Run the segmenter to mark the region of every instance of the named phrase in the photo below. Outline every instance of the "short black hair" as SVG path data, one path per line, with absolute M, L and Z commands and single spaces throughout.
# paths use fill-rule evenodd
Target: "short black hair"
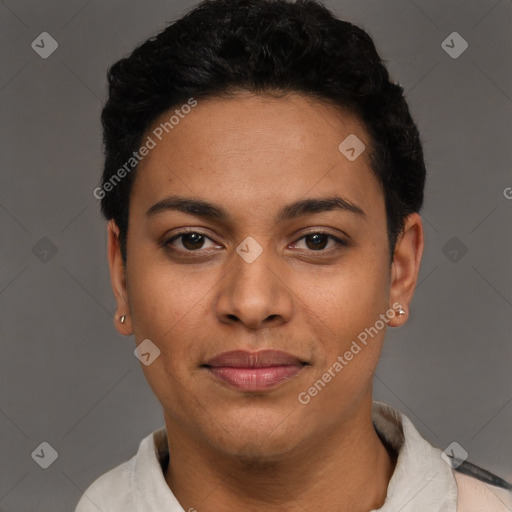
M 119 228 L 122 255 L 125 263 L 130 191 L 136 168 L 132 155 L 138 150 L 147 131 L 156 119 L 171 108 L 209 97 L 230 97 L 238 91 L 266 94 L 300 93 L 341 106 L 361 119 L 372 141 L 369 152 L 372 169 L 384 189 L 390 257 L 393 257 L 396 241 L 403 229 L 405 217 L 422 207 L 426 172 L 418 130 L 412 119 L 400 85 L 392 82 L 370 36 L 356 25 L 339 19 L 317 0 L 205 0 L 197 5 L 184 16 L 136 48 L 129 56 L 118 61 L 108 69 L 109 96 L 102 112 L 103 139 L 105 155 L 101 194 L 101 211 L 106 219 L 113 219 Z M 131 158 L 133 172 L 119 172 Z

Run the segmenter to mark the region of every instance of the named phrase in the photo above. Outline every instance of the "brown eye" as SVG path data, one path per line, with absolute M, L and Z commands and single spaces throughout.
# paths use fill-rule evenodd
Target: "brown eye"
M 186 249 L 191 250 L 200 249 L 204 243 L 204 238 L 202 234 L 196 233 L 188 233 L 181 236 L 183 245 Z
M 312 243 L 309 243 L 311 244 L 305 243 L 307 244 L 309 249 L 314 250 L 324 249 L 327 244 L 329 238 L 327 235 L 319 233 L 315 233 L 315 234 L 308 235 L 304 238 Z
M 189 231 L 185 232 L 182 232 L 175 235 L 163 243 L 165 246 L 171 249 L 184 252 L 193 252 L 205 248 L 205 243 L 208 241 L 213 242 L 209 237 L 199 232 L 193 231 Z M 181 239 L 181 244 L 174 243 Z M 210 248 L 214 246 L 212 245 Z
M 299 241 L 303 240 L 305 241 L 306 249 L 315 252 L 323 251 L 328 252 L 332 249 L 335 250 L 348 245 L 344 241 L 328 233 L 320 232 L 314 232 L 306 235 L 302 237 Z M 327 247 L 330 240 L 331 240 L 335 243 L 331 247 Z

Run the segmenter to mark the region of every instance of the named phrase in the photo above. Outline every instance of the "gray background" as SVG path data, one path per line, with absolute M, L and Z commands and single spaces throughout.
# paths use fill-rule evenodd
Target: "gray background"
M 9 0 L 0 2 L 0 112 L 1 153 L 0 212 L 1 248 L 0 297 L 0 511 L 72 511 L 82 492 L 96 477 L 134 455 L 141 439 L 164 423 L 160 406 L 143 377 L 139 361 L 133 356 L 134 340 L 118 335 L 113 326 L 115 305 L 110 287 L 106 255 L 106 231 L 92 190 L 98 183 L 102 162 L 99 116 L 106 91 L 106 68 L 195 3 L 191 1 L 93 0 Z M 503 193 L 511 184 L 511 44 L 512 8 L 510 0 L 332 1 L 327 3 L 341 17 L 361 26 L 371 34 L 382 57 L 388 61 L 391 75 L 405 87 L 410 108 L 422 136 L 429 174 L 424 213 L 427 243 L 418 286 L 407 326 L 389 330 L 375 381 L 375 397 L 404 411 L 428 441 L 442 449 L 455 440 L 469 453 L 469 460 L 512 480 L 511 219 L 512 202 Z M 58 459 L 47 469 L 40 468 L 30 455 L 44 440 L 58 451 Z M 440 45 L 455 30 L 470 44 L 461 56 L 453 60 Z M 45 30 L 58 42 L 58 50 L 43 60 L 30 45 Z

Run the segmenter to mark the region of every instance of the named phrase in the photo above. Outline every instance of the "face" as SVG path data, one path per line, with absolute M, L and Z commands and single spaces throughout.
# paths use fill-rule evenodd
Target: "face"
M 149 384 L 162 405 L 168 432 L 184 433 L 194 441 L 231 455 L 272 457 L 300 449 L 319 436 L 356 426 L 371 403 L 371 384 L 387 326 L 398 326 L 407 318 L 395 316 L 398 301 L 406 310 L 414 289 L 422 250 L 421 222 L 416 214 L 409 216 L 392 263 L 389 256 L 384 194 L 368 163 L 370 140 L 361 122 L 340 108 L 296 94 L 276 99 L 241 93 L 230 99 L 203 99 L 159 141 L 153 131 L 171 116 L 166 112 L 147 133 L 157 142 L 139 166 L 131 192 L 125 280 L 115 223 L 109 224 L 109 259 L 119 315 L 128 315 L 125 324 L 116 323 L 120 333 L 134 334 L 137 345 L 147 339 L 161 352 L 149 365 L 141 365 Z M 338 147 L 351 134 L 367 147 L 356 159 L 349 159 Z M 220 355 L 232 351 L 245 351 L 234 355 Z M 209 205 L 188 203 L 184 200 L 198 201 Z

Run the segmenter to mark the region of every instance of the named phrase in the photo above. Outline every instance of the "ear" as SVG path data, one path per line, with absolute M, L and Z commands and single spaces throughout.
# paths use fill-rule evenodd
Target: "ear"
M 389 325 L 395 327 L 401 326 L 406 322 L 409 315 L 409 305 L 412 299 L 416 285 L 422 257 L 424 245 L 424 236 L 421 218 L 416 212 L 407 216 L 404 223 L 404 228 L 397 240 L 392 261 L 390 295 L 390 306 L 396 313 L 401 306 L 405 311 L 405 315 L 396 316 L 389 321 Z
M 114 323 L 116 328 L 119 333 L 127 336 L 132 334 L 132 322 L 130 313 L 126 283 L 126 277 L 125 266 L 122 258 L 119 234 L 119 229 L 112 218 L 108 223 L 107 231 L 108 237 L 108 257 L 110 272 L 110 278 L 117 305 Z M 125 315 L 125 322 L 121 323 L 120 318 Z

